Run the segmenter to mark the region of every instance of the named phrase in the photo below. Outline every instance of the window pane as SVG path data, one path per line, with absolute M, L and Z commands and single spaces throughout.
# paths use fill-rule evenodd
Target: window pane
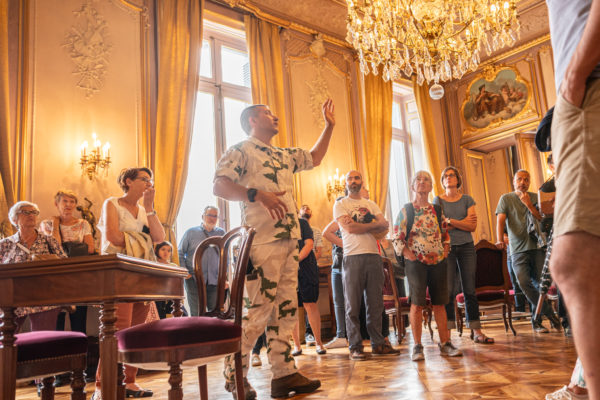
M 406 103 L 406 112 L 410 114 L 415 113 L 418 111 L 417 106 L 415 101 L 414 100 Z
M 395 128 L 399 129 L 403 129 L 402 123 L 402 119 L 401 108 L 400 103 L 396 102 L 393 103 L 392 122 L 392 127 Z
M 411 139 L 411 148 L 413 160 L 413 166 L 415 172 L 421 170 L 430 170 L 425 156 L 424 149 L 423 140 L 421 130 L 420 120 L 417 118 L 413 118 L 408 121 L 408 127 Z
M 182 202 L 177 219 L 177 237 L 180 241 L 187 229 L 200 225 L 202 211 L 206 205 L 217 205 L 216 199 L 212 192 L 212 184 L 216 161 L 215 160 L 214 96 L 210 93 L 198 92 L 196 104 L 195 119 L 189 159 L 187 180 Z
M 210 42 L 206 40 L 203 40 L 203 44 L 201 50 L 200 71 L 200 75 L 204 77 L 211 78 L 213 77 L 212 68 L 212 53 L 211 49 Z
M 409 181 L 410 177 L 408 175 L 406 159 L 406 146 L 404 142 L 393 139 L 390 163 L 389 187 L 391 200 L 390 204 L 393 222 L 395 223 L 397 216 L 404 204 L 410 202 Z
M 229 83 L 241 86 L 250 87 L 250 70 L 248 53 L 224 46 L 222 46 L 221 51 L 222 78 L 223 82 Z
M 248 136 L 242 129 L 240 123 L 240 116 L 244 108 L 245 108 L 251 105 L 240 100 L 224 97 L 224 117 L 225 143 L 227 148 L 248 138 Z M 242 203 L 236 204 L 236 202 L 229 202 L 229 229 L 236 227 L 241 225 L 241 209 L 240 207 Z

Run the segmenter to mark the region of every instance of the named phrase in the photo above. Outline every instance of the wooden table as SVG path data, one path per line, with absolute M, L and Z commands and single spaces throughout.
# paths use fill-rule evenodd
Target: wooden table
M 121 302 L 180 299 L 184 296 L 183 281 L 187 273 L 186 269 L 176 266 L 161 264 L 126 256 L 114 255 L 107 255 L 0 265 L 0 308 L 3 312 L 0 328 L 0 400 L 15 400 L 16 364 L 17 350 L 15 344 L 15 308 L 23 306 L 86 304 L 101 304 L 100 323 L 100 355 L 102 359 L 102 399 L 107 400 L 117 400 L 117 340 L 115 336 L 116 303 Z

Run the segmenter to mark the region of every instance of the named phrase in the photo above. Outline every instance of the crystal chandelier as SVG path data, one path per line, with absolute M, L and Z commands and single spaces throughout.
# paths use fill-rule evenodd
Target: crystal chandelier
M 520 25 L 517 16 L 516 0 L 346 0 L 348 5 L 347 40 L 358 52 L 361 72 L 377 74 L 381 68 L 383 80 L 397 79 L 402 71 L 408 77 L 415 73 L 419 86 L 425 81 L 429 84 L 433 82 L 441 88 L 438 82 L 461 78 L 467 71 L 475 70 L 480 62 L 480 52 L 483 47 L 489 56 L 494 51 L 514 44 L 519 36 Z

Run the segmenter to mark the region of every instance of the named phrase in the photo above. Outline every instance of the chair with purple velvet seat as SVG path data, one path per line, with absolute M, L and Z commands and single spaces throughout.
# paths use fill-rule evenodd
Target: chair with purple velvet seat
M 409 314 L 410 310 L 410 305 L 408 297 L 399 297 L 399 292 L 395 281 L 392 277 L 394 276 L 393 266 L 391 262 L 388 258 L 383 257 L 384 277 L 383 297 L 384 307 L 386 314 L 391 315 L 394 328 L 397 336 L 398 344 L 401 343 L 406 334 L 405 319 Z M 423 324 L 429 329 L 430 335 L 433 341 L 433 331 L 431 326 L 432 314 L 432 310 L 429 297 L 427 295 L 427 306 L 423 308 Z
M 169 318 L 135 326 L 117 332 L 120 362 L 147 369 L 169 370 L 169 386 L 168 400 L 179 400 L 183 399 L 182 382 L 182 367 L 198 368 L 200 395 L 203 400 L 208 399 L 206 363 L 230 354 L 234 354 L 236 372 L 235 376 L 237 396 L 238 400 L 244 399 L 241 350 L 242 318 L 242 304 L 245 276 L 249 259 L 250 249 L 255 232 L 254 228 L 240 227 L 232 230 L 223 236 L 215 236 L 207 238 L 197 248 L 194 257 L 194 271 L 198 284 L 200 316 Z M 204 252 L 213 246 L 219 253 L 219 268 L 217 288 L 218 296 L 216 310 L 206 313 L 206 289 L 202 272 L 201 262 Z M 229 273 L 229 262 L 233 257 L 235 261 L 230 288 L 230 296 L 227 303 L 225 296 Z M 232 243 L 237 243 L 238 249 L 232 249 Z
M 475 291 L 480 310 L 492 309 L 501 307 L 503 320 L 506 332 L 510 326 L 510 329 L 516 337 L 516 332 L 512 324 L 512 313 L 513 297 L 510 293 L 512 286 L 508 272 L 506 251 L 498 249 L 495 245 L 485 240 L 480 240 L 475 247 L 477 258 L 475 284 Z M 456 297 L 456 305 L 457 329 L 460 335 L 462 335 L 463 325 L 463 319 L 465 306 L 464 293 L 459 293 Z
M 71 383 L 71 400 L 85 400 L 85 376 L 84 371 L 87 365 L 86 360 L 88 343 L 86 335 L 78 332 L 58 331 L 34 331 L 15 335 L 17 351 L 17 380 L 28 380 L 42 378 L 41 400 L 54 400 L 54 375 L 71 372 L 72 376 Z

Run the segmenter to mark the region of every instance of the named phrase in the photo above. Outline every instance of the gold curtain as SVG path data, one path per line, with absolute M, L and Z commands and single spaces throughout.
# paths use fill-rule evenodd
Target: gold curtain
M 412 79 L 413 83 L 413 88 L 421 124 L 424 148 L 428 163 L 430 172 L 433 177 L 434 194 L 439 194 L 443 192 L 439 178 L 442 170 L 440 166 L 440 161 L 435 133 L 435 129 L 433 119 L 433 115 L 430 103 L 429 87 L 425 82 L 421 86 L 416 83 L 416 77 L 413 75 Z
M 176 241 L 173 225 L 179 210 L 187 177 L 187 167 L 192 135 L 198 80 L 198 75 L 202 42 L 202 12 L 205 0 L 186 0 L 172 1 L 162 0 L 157 2 L 158 62 L 158 82 L 156 135 L 154 147 L 154 169 L 156 185 L 155 208 L 165 227 L 166 237 L 174 246 L 173 257 L 177 263 Z
M 249 52 L 252 92 L 252 100 L 254 104 L 266 104 L 279 119 L 279 133 L 274 139 L 273 144 L 282 147 L 288 146 L 285 112 L 284 83 L 280 39 L 278 26 L 262 20 L 252 15 L 245 15 L 246 38 Z
M 366 168 L 366 177 L 369 184 L 370 197 L 381 209 L 385 213 L 388 189 L 390 157 L 392 134 L 392 116 L 393 96 L 392 81 L 385 82 L 381 77 L 381 73 L 377 75 L 369 74 L 364 77 L 364 93 L 365 127 L 362 140 L 363 156 Z
M 0 238 L 5 234 L 10 234 L 10 223 L 7 223 L 8 208 L 14 204 L 15 198 L 13 189 L 11 165 L 10 162 L 11 158 L 10 154 L 11 118 L 14 114 L 11 112 L 10 101 L 9 53 L 9 0 L 0 0 L 0 113 L 3 117 L 0 120 L 0 183 L 2 187 L 0 194 Z

